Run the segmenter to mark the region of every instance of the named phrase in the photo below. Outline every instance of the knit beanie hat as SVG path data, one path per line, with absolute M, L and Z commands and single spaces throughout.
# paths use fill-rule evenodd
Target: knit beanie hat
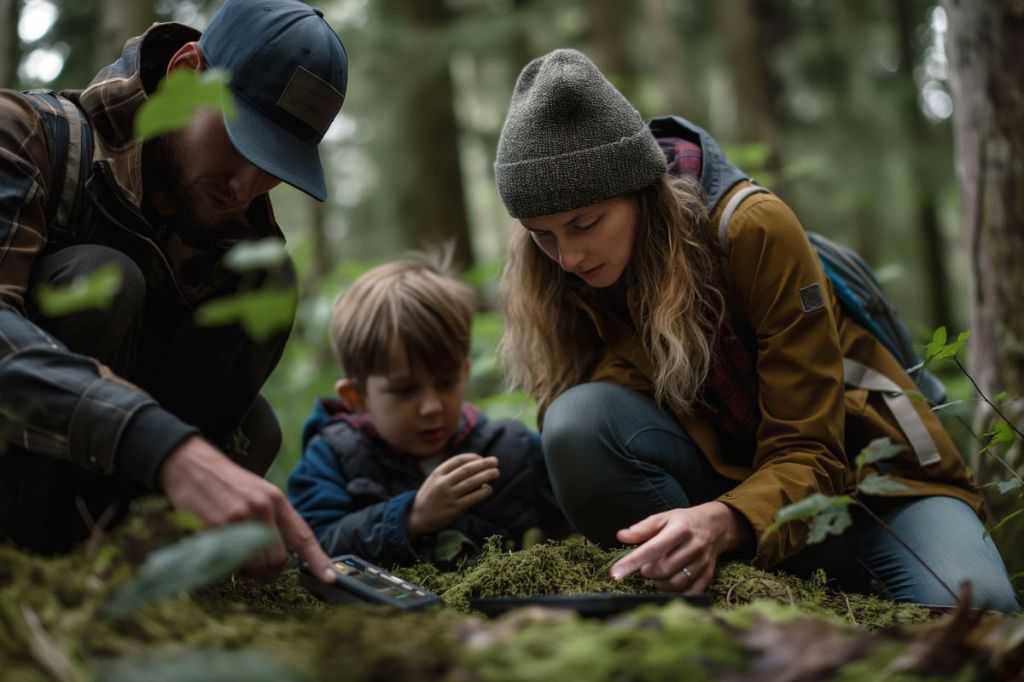
M 511 218 L 528 218 L 568 211 L 638 190 L 655 182 L 667 170 L 664 154 L 637 112 L 585 55 L 573 49 L 559 49 L 530 62 L 519 75 L 498 144 L 495 173 L 498 190 Z

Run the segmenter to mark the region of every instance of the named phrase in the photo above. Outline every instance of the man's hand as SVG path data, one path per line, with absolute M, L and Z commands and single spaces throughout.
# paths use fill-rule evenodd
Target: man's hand
M 333 583 L 335 575 L 331 563 L 308 526 L 276 486 L 236 464 L 208 442 L 197 436 L 192 436 L 179 445 L 165 460 L 160 471 L 160 484 L 174 508 L 196 514 L 207 526 L 214 527 L 247 520 L 261 522 L 279 531 L 285 542 L 307 561 L 313 574 L 326 583 Z M 268 580 L 278 573 L 287 559 L 285 548 L 280 542 L 250 561 L 246 570 L 257 578 Z
M 750 532 L 746 522 L 732 509 L 720 502 L 714 501 L 696 507 L 671 510 L 652 515 L 632 526 L 617 532 L 617 539 L 623 543 L 641 545 L 617 561 L 610 569 L 611 576 L 619 581 L 639 569 L 642 575 L 652 580 L 659 589 L 669 591 L 703 592 L 713 579 L 718 554 L 740 546 Z
M 482 457 L 478 454 L 464 453 L 449 458 L 435 468 L 420 487 L 415 497 L 406 520 L 408 537 L 412 539 L 447 526 L 466 510 L 482 501 L 492 494 L 493 490 L 489 483 L 499 478 L 498 461 L 495 457 Z

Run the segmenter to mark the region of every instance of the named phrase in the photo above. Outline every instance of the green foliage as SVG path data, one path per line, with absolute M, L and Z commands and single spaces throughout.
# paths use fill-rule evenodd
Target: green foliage
M 966 343 L 972 333 L 968 331 L 962 331 L 954 342 L 947 343 L 947 329 L 943 326 L 939 326 L 933 333 L 931 341 L 926 345 L 924 363 L 926 364 L 943 360 L 949 358 L 953 358 Z
M 178 68 L 162 79 L 157 89 L 137 111 L 134 131 L 136 139 L 145 140 L 162 133 L 186 127 L 197 109 L 205 107 L 219 111 L 229 118 L 236 116 L 235 104 L 229 86 L 229 75 L 221 70 L 211 70 L 198 73 L 188 68 Z
M 889 438 L 880 438 L 872 441 L 859 453 L 855 459 L 858 472 L 866 465 L 893 458 L 897 456 L 906 449 L 906 446 L 893 444 Z
M 282 289 L 267 289 L 241 293 L 216 299 L 202 305 L 195 313 L 195 322 L 202 326 L 221 326 L 239 322 L 255 342 L 263 341 L 275 333 L 289 328 L 292 323 L 298 294 L 291 287 Z
M 871 473 L 861 478 L 863 467 L 871 464 L 898 456 L 906 447 L 892 443 L 888 438 L 880 438 L 870 442 L 855 458 L 858 483 L 854 495 L 827 496 L 820 493 L 815 493 L 798 502 L 784 507 L 777 514 L 775 520 L 765 533 L 775 532 L 786 523 L 810 520 L 808 544 L 817 544 L 831 535 L 840 535 L 853 524 L 848 506 L 860 503 L 856 496 L 860 494 L 873 495 L 884 495 L 903 492 L 908 488 L 887 476 Z
M 992 431 L 986 435 L 990 436 L 990 443 L 995 444 L 1012 443 L 1017 439 L 1017 435 L 1012 427 L 1005 421 L 998 421 L 995 425 Z
M 814 544 L 822 541 L 829 535 L 839 535 L 853 523 L 847 506 L 853 503 L 853 498 L 849 496 L 827 496 L 820 493 L 815 493 L 798 502 L 779 509 L 774 522 L 766 530 L 766 534 L 775 532 L 784 524 L 811 519 L 807 543 Z
M 994 485 L 997 487 L 999 494 L 1005 494 L 1014 490 L 1020 489 L 1024 486 L 1024 482 L 1019 477 L 1007 480 L 997 481 L 986 485 Z
M 275 237 L 268 237 L 260 240 L 248 240 L 240 242 L 230 249 L 224 257 L 224 264 L 237 272 L 245 272 L 263 269 L 270 270 L 284 265 L 289 257 L 282 239 Z
M 909 487 L 887 476 L 871 473 L 866 476 L 858 483 L 857 490 L 862 493 L 870 495 L 877 495 L 881 496 L 909 491 Z
M 75 279 L 72 284 L 66 287 L 59 287 L 43 284 L 38 287 L 37 299 L 40 310 L 50 318 L 90 309 L 103 310 L 109 308 L 115 296 L 120 290 L 122 282 L 122 272 L 116 264 L 111 263 L 100 267 L 87 275 Z
M 184 539 L 151 554 L 133 581 L 124 587 L 104 608 L 105 615 L 113 617 L 166 597 L 206 585 L 223 578 L 246 563 L 252 555 L 278 541 L 278 535 L 269 527 L 255 522 L 246 522 L 206 531 Z

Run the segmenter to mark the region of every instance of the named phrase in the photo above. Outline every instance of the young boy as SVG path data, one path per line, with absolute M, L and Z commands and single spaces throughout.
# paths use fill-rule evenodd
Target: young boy
M 538 436 L 514 421 L 488 421 L 474 406 L 462 402 L 469 369 L 470 330 L 474 301 L 473 292 L 449 273 L 446 265 L 412 258 L 378 266 L 360 277 L 335 303 L 330 329 L 332 344 L 346 377 L 335 384 L 340 400 L 320 399 L 303 428 L 304 455 L 287 480 L 289 497 L 329 555 L 352 554 L 385 566 L 433 559 L 440 532 L 455 530 L 479 546 L 486 537 L 498 534 L 519 542 L 525 530 L 538 526 L 548 537 L 563 537 L 570 529 L 553 495 Z

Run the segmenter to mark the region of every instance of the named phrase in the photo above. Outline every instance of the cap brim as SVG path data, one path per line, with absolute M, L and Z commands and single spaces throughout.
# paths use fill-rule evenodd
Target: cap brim
M 233 118 L 225 117 L 225 124 L 231 141 L 239 153 L 258 168 L 320 201 L 326 201 L 326 185 L 317 146 L 310 144 L 280 127 L 264 117 L 240 98 L 235 98 L 237 116 Z

